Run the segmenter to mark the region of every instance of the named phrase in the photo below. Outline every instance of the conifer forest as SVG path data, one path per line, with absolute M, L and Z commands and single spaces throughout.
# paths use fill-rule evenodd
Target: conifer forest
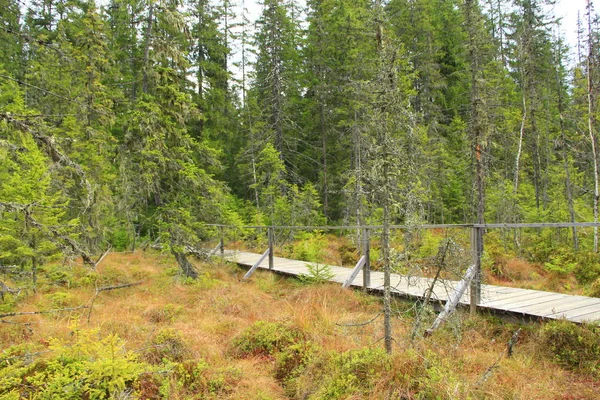
M 72 254 L 92 264 L 91 257 L 109 247 L 130 247 L 143 238 L 158 242 L 175 256 L 186 273 L 193 276 L 184 249 L 209 236 L 207 224 L 270 225 L 380 224 L 384 218 L 394 224 L 428 224 L 598 221 L 599 179 L 598 142 L 600 107 L 600 25 L 591 1 L 579 14 L 577 44 L 566 44 L 560 21 L 551 14 L 551 0 L 307 0 L 265 0 L 260 4 L 214 0 L 0 0 L 0 264 L 35 267 L 56 254 Z M 563 235 L 566 248 L 597 252 L 597 234 L 578 235 L 574 230 Z M 249 20 L 248 7 L 261 8 L 257 21 Z
M 5 399 L 500 399 L 598 399 L 600 391 L 600 141 L 600 16 L 591 0 L 581 0 L 576 26 L 567 26 L 558 16 L 556 0 L 0 0 L 0 398 Z

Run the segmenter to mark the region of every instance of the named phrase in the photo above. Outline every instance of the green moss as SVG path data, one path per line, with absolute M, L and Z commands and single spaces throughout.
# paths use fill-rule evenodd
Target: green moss
M 345 398 L 350 396 L 365 395 L 373 391 L 375 385 L 381 381 L 384 376 L 389 374 L 392 366 L 391 357 L 381 349 L 374 349 L 366 348 L 358 350 L 353 350 L 342 353 L 329 353 L 323 361 L 314 364 L 323 374 L 321 378 L 314 381 L 314 390 L 309 398 L 316 399 L 334 399 Z
M 258 355 L 272 355 L 283 350 L 287 347 L 299 342 L 304 339 L 304 334 L 298 329 L 282 323 L 274 322 L 258 321 L 245 330 L 233 340 L 233 344 L 234 354 L 239 357 Z
M 543 347 L 549 352 L 554 360 L 561 365 L 584 372 L 588 372 L 599 374 L 600 370 L 600 327 L 593 325 L 579 325 L 566 321 L 554 321 L 546 324 L 542 329 L 541 335 Z

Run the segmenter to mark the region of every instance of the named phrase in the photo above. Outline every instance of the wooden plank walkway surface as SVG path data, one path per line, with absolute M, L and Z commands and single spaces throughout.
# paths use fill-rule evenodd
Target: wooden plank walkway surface
M 547 319 L 565 319 L 575 322 L 600 322 L 600 298 L 593 298 L 533 290 L 489 285 L 483 284 L 481 288 L 481 300 L 477 307 L 481 309 L 487 309 L 491 311 Z M 397 274 L 392 274 L 391 279 L 393 292 L 398 295 L 411 298 L 423 298 L 433 279 L 420 277 L 409 277 Z M 277 273 L 296 276 L 308 273 L 307 262 L 278 257 L 273 257 L 274 267 L 272 271 Z M 244 267 L 252 267 L 262 255 L 249 252 L 226 250 L 224 254 L 227 259 Z M 458 282 L 446 280 L 438 280 L 435 285 L 431 299 L 446 302 L 453 292 Z M 329 266 L 334 276 L 331 281 L 341 284 L 350 276 L 352 268 L 338 266 Z M 375 291 L 383 291 L 383 272 L 377 271 L 371 271 L 369 289 Z M 459 302 L 466 305 L 470 302 L 468 289 Z M 356 287 L 362 287 L 362 273 L 351 284 Z M 269 270 L 268 257 L 257 268 Z

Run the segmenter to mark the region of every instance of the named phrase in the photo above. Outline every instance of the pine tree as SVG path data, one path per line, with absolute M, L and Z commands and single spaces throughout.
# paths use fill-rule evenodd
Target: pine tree
M 121 153 L 122 171 L 121 179 L 129 209 L 137 210 L 138 222 L 147 230 L 157 230 L 160 239 L 177 260 L 185 277 L 196 278 L 197 272 L 186 256 L 186 247 L 195 245 L 202 230 L 202 222 L 219 220 L 223 190 L 220 184 L 214 180 L 207 169 L 217 162 L 214 150 L 189 135 L 187 124 L 198 115 L 189 94 L 185 92 L 186 74 L 188 70 L 187 52 L 188 46 L 184 21 L 177 2 L 161 1 L 148 8 L 146 31 L 153 34 L 145 36 L 144 94 L 139 96 L 133 108 L 126 116 L 124 140 Z M 162 12 L 153 13 L 154 6 Z
M 27 37 L 21 28 L 21 13 L 18 2 L 14 0 L 2 0 L 0 3 L 0 64 L 8 75 L 18 78 L 22 78 L 24 61 L 23 56 L 23 49 L 24 45 L 27 41 Z
M 256 39 L 257 56 L 254 81 L 255 87 L 251 94 L 256 97 L 256 104 L 262 112 L 259 118 L 261 123 L 261 136 L 258 140 L 263 143 L 271 143 L 279 153 L 286 166 L 287 173 L 298 181 L 296 168 L 300 163 L 298 156 L 302 132 L 298 131 L 296 124 L 298 112 L 296 105 L 299 100 L 300 93 L 299 80 L 300 69 L 299 54 L 299 31 L 298 22 L 290 16 L 292 8 L 281 0 L 266 0 L 263 5 L 263 14 L 257 22 L 258 28 Z

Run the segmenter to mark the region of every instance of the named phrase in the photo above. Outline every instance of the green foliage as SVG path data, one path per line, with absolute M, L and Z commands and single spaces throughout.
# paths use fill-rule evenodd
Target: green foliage
M 256 356 L 271 356 L 304 339 L 304 333 L 297 328 L 283 323 L 276 322 L 258 321 L 243 331 L 233 339 L 232 345 L 234 354 L 239 357 Z
M 174 391 L 191 396 L 212 399 L 218 399 L 232 392 L 242 378 L 242 374 L 240 370 L 234 367 L 215 368 L 203 360 L 199 361 L 186 361 L 181 363 L 175 364 L 170 381 L 166 380 L 161 389 L 161 392 L 166 399 Z
M 106 399 L 118 397 L 124 393 L 133 389 L 134 382 L 145 372 L 151 371 L 148 365 L 137 360 L 134 354 L 125 350 L 123 341 L 114 335 L 102 337 L 94 330 L 87 331 L 79 330 L 75 332 L 73 342 L 64 342 L 52 339 L 50 345 L 51 357 L 29 363 L 23 357 L 18 362 L 0 364 L 0 393 L 23 398 L 31 397 L 73 399 L 89 398 L 94 399 Z
M 316 284 L 326 282 L 335 276 L 330 266 L 326 264 L 314 263 L 305 264 L 308 270 L 307 274 L 302 274 L 297 277 L 303 282 L 311 284 Z
M 150 363 L 156 365 L 164 361 L 175 362 L 181 362 L 187 359 L 190 355 L 190 351 L 185 340 L 179 332 L 170 328 L 166 328 L 159 331 L 157 335 L 151 340 L 150 345 L 144 353 L 144 359 Z
M 183 306 L 174 304 L 166 304 L 164 307 L 154 308 L 148 310 L 144 312 L 144 317 L 150 321 L 154 323 L 170 323 L 174 321 L 183 311 Z
M 586 292 L 586 295 L 592 297 L 600 298 L 600 278 L 598 278 L 590 285 Z
M 304 385 L 303 389 L 311 394 L 309 398 L 316 399 L 336 399 L 357 396 L 365 396 L 372 392 L 375 387 L 383 378 L 391 372 L 392 358 L 381 349 L 367 349 L 352 350 L 341 353 L 330 353 L 311 365 L 306 370 L 306 376 L 299 378 L 298 383 Z M 315 375 L 315 367 L 322 376 Z
M 298 389 L 296 386 L 296 380 L 311 363 L 315 362 L 320 350 L 318 346 L 312 342 L 308 341 L 301 341 L 287 347 L 282 351 L 276 355 L 275 360 L 274 374 L 275 378 L 282 382 L 288 394 L 293 395 Z
M 0 201 L 17 205 L 17 208 L 9 209 L 0 206 L 0 263 L 25 266 L 38 265 L 47 258 L 57 254 L 60 250 L 45 227 L 49 225 L 59 227 L 57 231 L 66 235 L 73 234 L 73 227 L 78 221 L 65 219 L 65 213 L 68 203 L 54 187 L 49 160 L 39 148 L 31 135 L 15 128 L 4 121 L 0 121 Z M 0 109 L 10 112 L 28 113 L 23 101 L 21 89 L 13 82 L 0 82 Z M 8 141 L 12 146 L 3 146 L 1 141 Z
M 579 325 L 566 321 L 553 321 L 544 325 L 541 332 L 542 345 L 552 356 L 556 362 L 564 366 L 586 372 L 590 372 L 596 374 L 600 373 L 600 328 L 595 325 Z
M 55 292 L 46 296 L 48 298 L 49 302 L 48 306 L 51 308 L 60 308 L 76 306 L 76 302 L 77 300 L 72 293 L 59 291 L 60 292 Z
M 324 255 L 324 250 L 327 244 L 326 236 L 320 232 L 300 232 L 295 235 L 295 240 L 292 245 L 291 254 L 291 258 L 304 261 L 308 261 L 314 263 L 322 262 Z
M 126 229 L 121 227 L 121 228 L 116 229 L 109 234 L 108 240 L 111 245 L 115 251 L 123 251 L 128 249 L 131 247 L 132 241 L 131 233 Z

